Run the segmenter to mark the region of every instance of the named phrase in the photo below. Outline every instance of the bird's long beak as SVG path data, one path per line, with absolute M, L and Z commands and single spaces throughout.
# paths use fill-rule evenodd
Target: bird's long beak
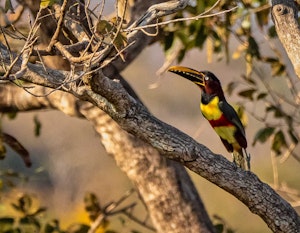
M 204 75 L 203 73 L 193 69 L 187 67 L 179 66 L 173 66 L 169 68 L 168 71 L 179 75 L 189 80 L 198 85 L 203 86 L 204 86 Z

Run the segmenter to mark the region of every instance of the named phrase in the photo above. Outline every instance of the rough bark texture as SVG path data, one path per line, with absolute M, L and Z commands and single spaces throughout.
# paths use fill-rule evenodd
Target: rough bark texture
M 262 182 L 252 173 L 238 169 L 222 156 L 216 155 L 206 148 L 175 128 L 152 116 L 142 103 L 119 82 L 120 78 L 116 76 L 154 39 L 147 36 L 142 31 L 133 31 L 128 36 L 129 42 L 135 41 L 134 45 L 128 48 L 126 62 L 117 59 L 112 64 L 116 72 L 110 69 L 93 73 L 85 84 L 65 81 L 71 79 L 80 80 L 80 74 L 48 69 L 44 70 L 41 65 L 28 63 L 26 69 L 22 71 L 22 80 L 43 86 L 57 89 L 54 95 L 41 98 L 35 98 L 22 90 L 8 84 L 2 85 L 0 93 L 0 105 L 2 111 L 15 110 L 23 111 L 33 109 L 55 107 L 68 114 L 86 118 L 93 123 L 101 138 L 108 152 L 113 155 L 120 167 L 134 182 L 148 207 L 154 223 L 160 232 L 213 232 L 212 226 L 197 193 L 183 168 L 174 162 L 170 162 L 166 158 L 175 160 L 233 195 L 247 206 L 254 213 L 260 216 L 274 232 L 299 232 L 300 226 L 300 219 L 294 209 L 271 188 Z M 138 20 L 139 25 L 143 25 L 153 21 L 158 16 L 166 15 L 185 6 L 188 1 L 171 1 L 173 9 L 167 9 L 163 3 L 152 7 L 140 19 L 136 14 L 133 18 Z M 0 43 L 1 64 L 0 71 L 4 73 L 4 67 L 8 67 L 11 62 L 11 57 L 6 47 Z M 12 68 L 10 73 L 15 74 L 21 70 L 22 62 L 20 58 Z M 33 90 L 35 94 L 48 92 L 47 88 L 37 87 Z M 141 1 L 146 5 L 151 6 L 152 1 Z M 12 80 L 16 77 L 11 75 L 8 79 Z M 273 12 L 273 18 L 278 16 Z M 62 102 L 68 104 L 62 106 Z M 76 96 L 79 100 L 72 97 Z
M 109 116 L 89 103 L 85 103 L 79 109 L 87 119 L 94 124 L 96 130 L 101 136 L 101 140 L 108 153 L 112 154 L 118 165 L 135 184 L 143 200 L 147 207 L 158 232 L 215 232 L 207 215 L 204 207 L 190 179 L 182 165 L 171 161 L 162 156 L 152 147 L 122 130 Z
M 298 10 L 295 1 L 291 0 L 272 0 L 272 16 L 278 36 L 288 55 L 294 67 L 294 69 L 298 77 L 300 78 L 300 52 L 299 54 L 300 48 L 300 29 L 299 24 L 297 19 L 298 17 Z
M 150 216 L 155 227 L 160 232 L 214 232 L 214 228 L 208 216 L 204 206 L 199 196 L 184 167 L 163 157 L 152 147 L 122 130 L 113 120 L 97 107 L 79 100 L 72 95 L 61 92 L 56 92 L 46 97 L 37 98 L 12 85 L 3 85 L 0 92 L 3 101 L 1 101 L 1 111 L 21 111 L 34 110 L 46 108 L 56 108 L 69 115 L 83 117 L 92 122 L 99 135 L 104 146 L 107 150 L 114 158 L 119 166 L 128 176 L 136 186 L 149 211 Z M 138 98 L 130 87 L 123 78 L 119 76 L 119 71 L 125 68 L 153 39 L 140 32 L 136 31 L 131 33 L 130 41 L 135 41 L 134 45 L 127 52 L 126 63 L 120 59 L 116 59 L 113 65 L 107 66 L 102 72 L 113 78 L 117 78 L 130 94 L 138 101 Z M 129 17 L 133 21 L 140 17 L 150 6 L 163 2 L 162 0 L 144 1 L 127 1 L 131 8 Z M 42 18 L 46 27 L 42 26 L 40 29 L 41 36 L 45 39 L 42 41 L 46 47 L 56 27 L 54 18 L 45 11 L 47 17 Z M 45 76 L 38 81 L 41 85 L 52 87 L 61 82 L 62 74 L 68 76 L 68 72 L 52 70 L 50 75 L 54 78 L 45 84 Z M 65 59 L 59 59 L 59 57 L 47 57 L 46 64 L 56 69 L 65 69 L 66 65 Z M 39 8 L 39 2 L 35 1 L 19 0 L 19 2 L 26 5 L 32 12 L 36 16 Z M 36 87 L 29 91 L 38 96 L 43 96 L 51 91 L 49 89 L 41 87 Z M 42 74 L 40 66 L 29 64 L 28 75 L 34 75 L 31 71 Z M 63 87 L 73 89 L 76 85 L 70 83 L 69 87 L 65 86 Z M 69 5 L 75 5 L 73 0 L 69 0 Z M 21 65 L 20 61 L 17 61 L 17 68 Z M 76 28 L 72 33 L 78 33 Z M 64 38 L 64 34 L 60 34 L 60 37 Z M 63 39 L 58 40 L 64 44 Z M 81 7 L 81 14 L 84 12 Z M 71 28 L 77 25 L 70 25 Z M 86 88 L 83 92 L 89 91 Z M 123 12 L 120 8 L 120 14 Z M 81 17 L 85 18 L 85 14 Z M 17 72 L 15 68 L 12 69 Z
M 84 117 L 92 123 L 95 129 L 99 134 L 102 143 L 108 152 L 115 160 L 120 169 L 126 173 L 129 178 L 135 185 L 149 211 L 150 216 L 158 232 L 214 232 L 214 229 L 203 205 L 195 188 L 183 166 L 175 162 L 169 160 L 162 156 L 152 147 L 122 130 L 110 117 L 98 108 L 87 102 L 80 101 L 72 95 L 61 92 L 56 92 L 50 95 L 46 98 L 37 98 L 29 94 L 24 96 L 24 91 L 16 86 L 10 85 L 0 86 L 0 108 L 1 112 L 18 111 L 25 111 L 39 109 L 58 109 L 69 115 L 79 117 Z M 42 87 L 35 87 L 34 94 L 41 95 L 52 90 Z
M 233 195 L 247 206 L 254 213 L 260 216 L 274 232 L 297 232 L 300 228 L 300 219 L 295 210 L 271 188 L 266 184 L 260 181 L 255 174 L 236 168 L 233 164 L 223 157 L 213 153 L 208 149 L 177 129 L 163 122 L 151 115 L 147 109 L 138 101 L 128 94 L 121 84 L 106 77 L 100 73 L 94 75 L 91 80 L 92 91 L 88 86 L 65 86 L 64 90 L 75 95 L 82 100 L 87 100 L 104 111 L 120 125 L 123 129 L 152 146 L 161 154 L 172 160 L 178 161 L 191 170 L 205 178 Z M 69 72 L 48 71 L 44 73 L 37 65 L 29 65 L 27 70 L 24 74 L 22 79 L 41 85 L 47 85 L 53 88 L 60 88 L 59 80 L 65 80 L 65 74 Z M 7 53 L 4 48 L 0 43 L 0 48 L 4 58 Z M 53 83 L 44 80 L 45 78 L 49 80 L 54 80 L 57 82 Z M 18 63 L 16 63 L 15 70 L 19 70 Z

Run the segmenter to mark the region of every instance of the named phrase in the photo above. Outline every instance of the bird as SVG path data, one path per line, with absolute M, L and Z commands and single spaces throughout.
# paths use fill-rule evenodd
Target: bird
M 200 109 L 203 115 L 208 121 L 220 138 L 227 151 L 232 154 L 234 164 L 242 169 L 246 170 L 245 162 L 247 164 L 247 168 L 250 172 L 250 154 L 247 153 L 247 141 L 244 127 L 236 111 L 227 101 L 219 79 L 210 71 L 198 71 L 194 69 L 182 66 L 172 66 L 167 70 L 191 81 L 201 89 L 201 96 Z

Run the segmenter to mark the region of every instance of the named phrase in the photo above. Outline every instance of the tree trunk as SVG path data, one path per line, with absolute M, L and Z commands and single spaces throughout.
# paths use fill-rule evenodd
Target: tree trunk
M 19 111 L 49 107 L 49 103 L 53 104 L 62 96 L 59 91 L 63 91 L 77 97 L 80 101 L 71 98 L 70 105 L 75 104 L 74 109 L 65 109 L 57 102 L 56 108 L 66 112 L 80 116 L 84 115 L 94 126 L 101 136 L 102 142 L 109 153 L 113 155 L 117 163 L 128 175 L 136 185 L 144 201 L 148 206 L 153 221 L 159 231 L 172 232 L 187 232 L 187 227 L 192 226 L 191 232 L 196 231 L 211 232 L 213 229 L 198 195 L 183 168 L 167 159 L 176 161 L 232 194 L 247 206 L 254 213 L 260 216 L 274 232 L 298 232 L 300 228 L 300 220 L 295 210 L 271 188 L 266 184 L 260 181 L 257 176 L 250 172 L 243 171 L 237 168 L 224 158 L 213 153 L 204 146 L 178 130 L 154 117 L 138 99 L 122 84 L 122 80 L 118 76 L 119 72 L 125 68 L 154 39 L 140 31 L 134 31 L 128 34 L 128 41 L 134 44 L 126 50 L 128 56 L 125 63 L 118 59 L 110 64 L 117 71 L 107 70 L 94 71 L 86 77 L 81 76 L 80 72 L 73 72 L 45 69 L 41 65 L 28 63 L 25 70 L 22 64 L 22 58 L 18 59 L 14 65 L 10 67 L 10 75 L 6 79 L 12 81 L 16 78 L 39 85 L 52 88 L 57 90 L 53 95 L 58 99 L 50 101 L 45 98 L 21 97 L 21 90 L 14 86 L 3 85 L 1 93 L 2 110 L 14 109 Z M 140 24 L 148 24 L 160 16 L 171 13 L 185 6 L 188 1 L 178 0 L 151 7 L 141 18 L 137 17 Z M 0 42 L 1 62 L 0 72 L 5 73 L 10 65 L 12 56 Z M 273 8 L 273 17 L 277 17 L 278 8 Z M 151 5 L 151 1 L 135 1 L 139 3 L 143 3 Z M 35 93 L 40 90 L 43 94 L 44 89 L 36 88 Z M 84 82 L 76 82 L 76 80 L 84 80 Z M 71 78 L 72 82 L 65 81 Z M 80 107 L 78 112 L 75 107 Z M 26 102 L 29 107 L 25 108 Z
M 122 130 L 110 117 L 98 108 L 87 102 L 79 101 L 71 95 L 60 92 L 53 93 L 46 98 L 37 98 L 32 95 L 24 95 L 24 91 L 16 86 L 7 85 L 0 87 L 0 108 L 1 112 L 17 111 L 25 111 L 49 108 L 55 108 L 69 115 L 79 117 L 83 116 L 93 124 L 95 129 L 99 134 L 102 143 L 108 152 L 115 160 L 120 169 L 126 174 L 136 187 L 140 195 L 148 210 L 153 223 L 158 232 L 214 232 L 214 228 L 208 216 L 204 206 L 191 180 L 183 166 L 175 162 L 173 162 L 160 155 L 154 148 Z M 36 87 L 32 90 L 34 95 L 42 95 L 46 92 L 51 91 L 46 88 L 40 87 Z M 60 105 L 63 101 L 64 105 Z

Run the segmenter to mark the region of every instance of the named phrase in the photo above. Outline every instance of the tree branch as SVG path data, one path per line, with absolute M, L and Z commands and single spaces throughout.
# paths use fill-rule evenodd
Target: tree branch
M 204 206 L 191 180 L 184 167 L 175 162 L 170 161 L 162 156 L 152 147 L 122 130 L 111 118 L 98 108 L 87 102 L 81 101 L 68 93 L 57 91 L 44 98 L 36 98 L 29 94 L 22 97 L 25 91 L 14 85 L 8 84 L 0 87 L 0 110 L 3 112 L 13 109 L 15 111 L 23 111 L 41 108 L 56 108 L 71 116 L 84 117 L 92 123 L 96 131 L 99 133 L 101 141 L 109 154 L 112 155 L 120 169 L 127 174 L 127 175 L 137 188 L 147 207 L 153 222 L 156 227 L 158 232 L 186 232 L 186 229 L 192 229 L 196 232 L 205 232 L 209 233 L 214 232 L 213 226 L 208 216 Z M 38 86 L 33 89 L 35 95 L 39 95 L 45 92 L 50 92 L 46 88 Z M 179 209 L 181 214 L 177 214 Z
M 255 174 L 236 168 L 233 164 L 223 157 L 215 154 L 208 149 L 177 129 L 163 122 L 156 118 L 138 101 L 128 94 L 121 84 L 106 77 L 100 72 L 93 74 L 90 80 L 91 90 L 88 85 L 83 86 L 67 85 L 61 89 L 74 95 L 83 100 L 87 100 L 107 113 L 110 117 L 116 121 L 121 128 L 154 147 L 161 154 L 168 158 L 179 162 L 191 170 L 225 190 L 233 195 L 247 206 L 254 213 L 260 216 L 274 232 L 296 232 L 300 227 L 300 218 L 290 204 L 283 199 L 269 186 L 261 181 Z M 23 76 L 23 80 L 41 85 L 51 86 L 53 88 L 58 88 L 60 84 L 68 77 L 69 73 L 49 70 L 45 71 L 38 65 L 28 64 L 28 68 Z M 3 60 L 7 57 L 8 61 L 2 60 L 2 62 L 9 62 L 9 56 L 4 46 L 0 44 L 0 51 Z M 11 71 L 16 72 L 20 69 L 21 62 L 17 62 Z
M 298 17 L 298 10 L 296 5 L 293 0 L 272 0 L 272 16 L 278 36 L 288 55 L 294 67 L 294 69 L 298 77 L 300 78 L 300 52 L 299 54 L 300 48 L 300 29 L 299 24 L 297 19 Z

